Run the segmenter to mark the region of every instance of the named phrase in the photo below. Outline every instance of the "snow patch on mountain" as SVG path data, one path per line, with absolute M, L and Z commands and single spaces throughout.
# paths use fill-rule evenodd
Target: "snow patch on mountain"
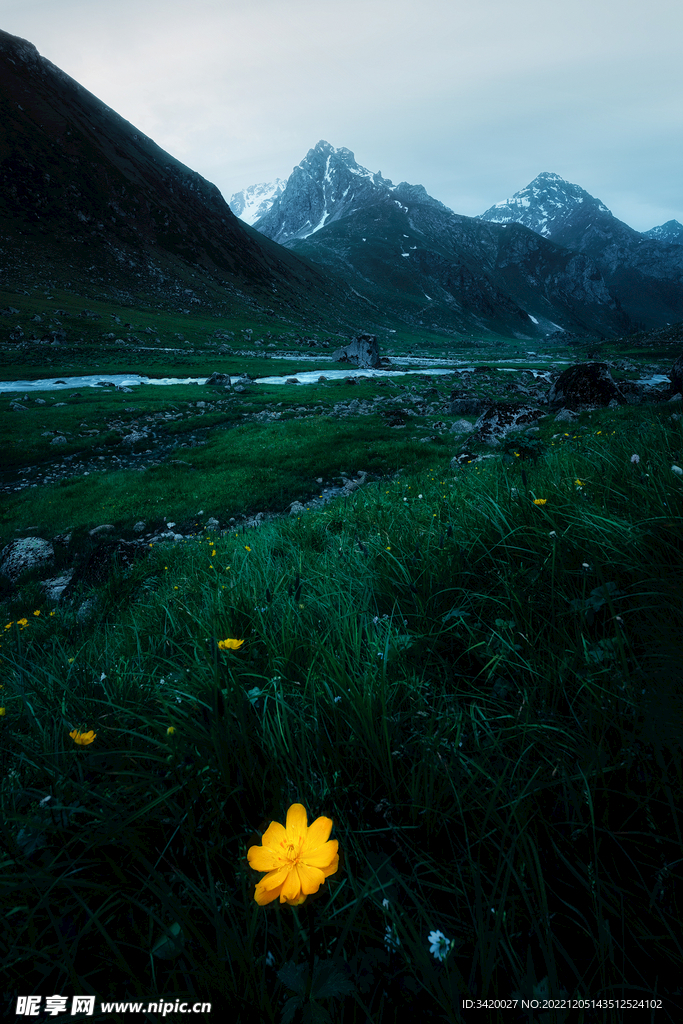
M 284 190 L 286 183 L 285 179 L 276 178 L 274 182 L 254 184 L 232 195 L 227 203 L 235 215 L 247 224 L 252 225 L 259 219 L 265 215 Z

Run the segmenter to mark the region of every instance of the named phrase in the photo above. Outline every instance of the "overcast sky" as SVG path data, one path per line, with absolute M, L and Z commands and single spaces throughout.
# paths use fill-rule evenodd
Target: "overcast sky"
M 602 200 L 615 216 L 641 231 L 674 218 L 683 222 L 683 4 L 677 0 L 391 0 L 0 0 L 0 28 L 31 41 L 46 57 L 177 158 L 217 185 L 226 199 L 246 185 L 286 177 L 320 139 L 352 149 L 358 163 L 393 180 L 423 184 L 428 192 L 458 213 L 473 216 L 524 187 L 541 171 L 554 171 Z

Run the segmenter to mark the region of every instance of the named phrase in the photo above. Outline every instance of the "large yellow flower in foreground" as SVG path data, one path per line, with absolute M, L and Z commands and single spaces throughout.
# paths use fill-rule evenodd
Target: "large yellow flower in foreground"
M 318 817 L 311 826 L 307 827 L 307 813 L 303 805 L 296 803 L 288 809 L 285 828 L 279 822 L 272 822 L 262 837 L 262 846 L 251 846 L 247 854 L 249 864 L 254 870 L 268 872 L 255 888 L 255 900 L 260 905 L 265 905 L 275 900 L 279 895 L 280 902 L 295 906 L 302 904 L 307 896 L 317 892 L 324 879 L 337 871 L 339 860 L 337 840 L 328 841 L 334 822 L 328 817 Z

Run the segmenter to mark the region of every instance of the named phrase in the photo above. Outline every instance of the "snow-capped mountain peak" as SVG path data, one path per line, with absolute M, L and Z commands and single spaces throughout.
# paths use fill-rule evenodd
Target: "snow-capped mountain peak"
M 497 223 L 517 222 L 546 237 L 550 237 L 557 233 L 574 215 L 579 207 L 584 206 L 596 213 L 610 214 L 609 209 L 579 186 L 567 181 L 554 172 L 542 172 L 531 183 L 508 199 L 495 204 L 482 214 L 479 219 Z
M 232 195 L 227 203 L 235 215 L 251 226 L 266 213 L 284 190 L 287 181 L 283 179 L 277 178 L 272 182 L 252 185 Z
M 335 148 L 322 139 L 311 149 L 289 177 L 285 188 L 268 210 L 254 225 L 258 230 L 281 244 L 293 239 L 307 238 L 327 224 L 340 219 L 355 208 L 383 198 L 396 188 L 391 181 L 382 177 L 381 172 L 372 172 L 357 163 L 353 152 L 345 147 Z
M 683 225 L 675 219 L 671 220 L 642 233 L 647 237 L 670 244 L 676 244 L 683 245 Z

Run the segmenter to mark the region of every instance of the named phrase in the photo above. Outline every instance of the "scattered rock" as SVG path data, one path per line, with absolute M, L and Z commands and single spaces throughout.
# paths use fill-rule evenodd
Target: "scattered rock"
M 89 531 L 89 536 L 93 537 L 97 537 L 103 534 L 109 533 L 109 534 L 115 531 L 114 525 L 110 524 L 103 524 L 99 526 L 94 528 Z
M 377 368 L 380 364 L 379 350 L 377 336 L 368 334 L 360 334 L 353 338 L 347 346 L 334 351 L 332 357 L 334 361 L 354 363 L 358 368 Z
M 222 386 L 228 388 L 231 386 L 231 379 L 229 374 L 215 371 L 210 376 L 205 383 L 208 386 Z
M 458 419 L 450 426 L 450 432 L 458 434 L 468 433 L 474 430 L 474 425 L 465 419 Z
M 579 417 L 578 413 L 566 408 L 562 408 L 554 418 L 554 422 L 573 422 L 577 421 Z
M 6 576 L 14 583 L 24 572 L 49 565 L 54 561 L 54 549 L 52 543 L 42 538 L 36 537 L 28 537 L 12 540 L 0 553 L 0 573 Z
M 502 403 L 494 403 L 475 421 L 473 438 L 485 444 L 495 446 L 508 432 L 518 429 L 523 425 L 530 424 L 543 417 L 546 413 L 526 405 L 510 405 Z
M 558 403 L 573 411 L 583 406 L 607 406 L 614 399 L 620 404 L 624 404 L 625 398 L 613 379 L 606 363 L 601 362 L 575 364 L 563 371 L 552 386 L 548 395 L 548 404 L 553 405 Z
M 46 598 L 53 601 L 58 601 L 66 587 L 69 583 L 74 573 L 73 568 L 56 577 L 42 581 L 42 586 L 45 592 Z

